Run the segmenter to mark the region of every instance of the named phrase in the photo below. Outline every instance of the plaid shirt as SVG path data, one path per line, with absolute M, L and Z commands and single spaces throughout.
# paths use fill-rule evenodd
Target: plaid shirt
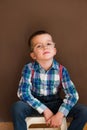
M 41 102 L 32 95 L 32 92 L 39 96 L 43 96 L 54 95 L 58 93 L 59 89 L 58 90 L 60 83 L 60 74 L 59 63 L 55 60 L 53 60 L 53 63 L 51 68 L 47 71 L 46 71 L 36 62 L 26 64 L 23 69 L 21 79 L 19 85 L 18 91 L 17 94 L 20 99 L 26 102 L 35 109 L 41 114 L 47 107 L 46 105 Z M 61 80 L 63 88 L 65 95 L 65 99 L 64 97 L 63 102 L 59 108 L 58 112 L 59 111 L 61 112 L 66 116 L 67 116 L 72 107 L 77 103 L 79 97 L 74 85 L 70 78 L 70 77 L 66 68 L 63 65 L 62 72 L 62 78 Z

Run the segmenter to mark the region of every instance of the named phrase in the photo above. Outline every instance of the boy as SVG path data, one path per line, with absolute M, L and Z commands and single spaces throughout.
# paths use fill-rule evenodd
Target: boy
M 51 35 L 47 32 L 45 31 L 38 31 L 31 35 L 29 39 L 29 46 L 31 50 L 30 55 L 34 61 L 25 65 L 22 72 L 22 76 L 19 85 L 18 92 L 18 96 L 21 100 L 15 103 L 12 108 L 12 114 L 14 126 L 14 130 L 27 130 L 25 119 L 26 117 L 33 116 L 39 116 L 43 114 L 44 117 L 46 121 L 46 124 L 50 126 L 51 127 L 59 127 L 62 123 L 63 117 L 73 117 L 73 119 L 68 129 L 69 130 L 82 130 L 84 126 L 87 121 L 87 107 L 77 103 L 79 96 L 78 98 L 78 93 L 74 85 L 69 76 L 67 69 L 63 66 L 62 66 L 54 59 L 54 55 L 55 57 L 57 51 Z M 62 87 L 65 94 L 65 98 L 63 100 L 60 96 L 60 85 L 62 82 Z

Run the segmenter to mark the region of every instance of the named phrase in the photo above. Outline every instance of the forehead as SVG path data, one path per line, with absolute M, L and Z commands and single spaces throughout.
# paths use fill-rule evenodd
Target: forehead
M 32 39 L 33 44 L 34 43 L 43 43 L 48 41 L 52 41 L 52 36 L 49 34 L 41 34 L 36 36 Z

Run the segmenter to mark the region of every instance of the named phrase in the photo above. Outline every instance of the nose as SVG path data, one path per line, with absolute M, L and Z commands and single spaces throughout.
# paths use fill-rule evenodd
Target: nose
M 43 49 L 45 49 L 49 47 L 47 45 L 43 45 Z

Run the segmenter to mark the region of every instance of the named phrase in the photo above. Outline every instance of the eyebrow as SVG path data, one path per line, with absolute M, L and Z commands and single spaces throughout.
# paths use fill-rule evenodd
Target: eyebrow
M 52 40 L 48 40 L 47 42 L 53 42 L 54 43 Z M 35 45 L 34 46 L 38 44 L 44 44 L 42 43 L 35 43 Z

